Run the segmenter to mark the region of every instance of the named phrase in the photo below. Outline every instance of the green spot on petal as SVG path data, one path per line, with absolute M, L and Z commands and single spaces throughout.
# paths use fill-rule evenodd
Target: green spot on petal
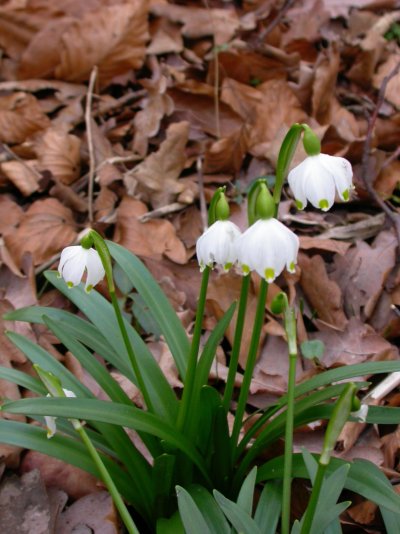
M 298 200 L 295 200 L 295 203 L 298 210 L 302 210 L 304 207 L 302 202 Z
M 232 262 L 229 262 L 224 265 L 224 269 L 225 271 L 229 271 L 232 266 Z
M 275 273 L 274 269 L 270 268 L 266 268 L 264 272 L 264 276 L 266 280 L 266 281 L 271 282 L 275 279 Z
M 289 266 L 289 272 L 294 273 L 295 271 L 295 263 L 293 262 L 291 262 Z
M 70 281 L 68 281 L 67 284 L 68 288 L 70 288 L 70 289 L 74 287 L 74 284 Z
M 342 196 L 344 201 L 348 201 L 350 197 L 349 193 L 349 189 L 347 189 L 343 191 Z
M 88 285 L 87 288 L 85 288 L 86 293 L 91 293 L 89 292 L 93 289 L 93 285 Z
M 324 210 L 328 210 L 329 208 L 329 203 L 327 199 L 321 199 L 318 204 L 320 209 Z
M 242 271 L 244 275 L 248 275 L 250 272 L 250 267 L 247 265 L 243 264 L 242 267 L 241 265 Z

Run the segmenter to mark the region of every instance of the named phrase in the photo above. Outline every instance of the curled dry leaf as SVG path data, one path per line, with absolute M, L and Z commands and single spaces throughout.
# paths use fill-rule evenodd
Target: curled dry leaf
M 299 265 L 301 268 L 301 275 L 300 284 L 311 307 L 316 311 L 318 318 L 327 323 L 341 329 L 345 327 L 348 322 L 343 310 L 342 297 L 342 292 L 338 284 L 329 278 L 326 269 L 325 263 L 321 256 L 317 255 L 310 258 L 303 254 L 299 254 Z
M 47 128 L 50 124 L 50 120 L 43 112 L 36 98 L 32 95 L 19 92 L 8 95 L 0 96 L 0 141 L 7 143 L 21 143 L 25 141 L 27 137 L 40 130 Z
M 300 248 L 304 250 L 315 249 L 319 250 L 323 250 L 340 254 L 340 255 L 344 255 L 351 246 L 351 243 L 347 242 L 330 239 L 322 239 L 317 236 L 316 237 L 306 236 L 300 236 Z
M 78 81 L 87 79 L 94 65 L 98 65 L 100 83 L 105 83 L 114 77 L 130 69 L 137 69 L 142 65 L 145 54 L 145 43 L 148 37 L 147 24 L 147 3 L 139 0 L 131 0 L 128 4 L 104 6 L 97 11 L 88 13 L 80 20 L 75 21 L 62 37 L 62 45 L 60 53 L 60 62 L 55 69 L 55 78 Z
M 48 199 L 44 200 L 38 200 L 31 205 L 22 218 L 19 228 L 12 234 L 5 235 L 5 242 L 16 263 L 20 265 L 24 252 L 29 251 L 33 254 L 34 265 L 38 265 L 48 260 L 63 248 L 71 244 L 77 236 L 71 210 L 65 207 L 57 199 Z
M 38 156 L 41 169 L 50 171 L 54 177 L 62 183 L 68 185 L 72 183 L 79 177 L 80 167 L 80 152 L 81 142 L 79 138 L 74 135 L 67 133 L 63 129 L 51 127 L 47 129 L 42 137 L 36 144 L 36 152 Z
M 19 191 L 25 196 L 29 196 L 39 189 L 38 178 L 38 173 L 32 169 L 36 170 L 37 164 L 37 160 L 21 161 L 12 160 L 2 163 L 0 166 L 1 170 Z
M 338 284 L 344 294 L 344 307 L 348 316 L 355 315 L 359 316 L 362 308 L 366 317 L 370 317 L 383 290 L 383 286 L 396 261 L 397 239 L 391 231 L 382 231 L 376 238 L 371 246 L 364 241 L 357 241 L 356 245 L 343 256 L 335 256 L 334 267 L 330 277 Z
M 279 130 L 285 123 L 288 127 L 295 122 L 304 122 L 306 117 L 296 97 L 285 80 L 269 80 L 254 88 L 227 78 L 223 81 L 221 97 L 222 101 L 231 106 L 234 111 L 242 117 L 249 130 L 249 150 L 252 155 L 265 158 L 265 153 Z
M 203 171 L 206 173 L 229 172 L 235 173 L 239 171 L 241 167 L 243 159 L 248 149 L 248 141 L 250 134 L 246 125 L 244 125 L 239 129 L 227 137 L 215 141 L 206 151 L 204 159 Z
M 373 84 L 376 89 L 380 88 L 385 77 L 389 75 L 395 68 L 399 64 L 400 60 L 399 54 L 391 54 L 387 60 L 379 68 L 377 73 L 373 78 Z M 399 73 L 391 79 L 388 84 L 386 88 L 385 94 L 385 98 L 394 105 L 398 109 L 400 109 L 400 73 Z
M 126 196 L 122 201 L 117 210 L 117 221 L 114 239 L 120 244 L 124 246 L 137 255 L 142 257 L 158 259 L 164 256 L 179 264 L 184 264 L 187 260 L 186 250 L 182 242 L 177 238 L 175 228 L 169 221 L 160 219 L 147 221 L 142 223 L 137 219 L 148 211 L 143 203 Z
M 331 107 L 336 85 L 336 79 L 338 74 L 340 62 L 340 57 L 339 52 L 335 46 L 332 46 L 327 52 L 323 52 L 317 62 L 317 66 L 315 70 L 313 87 L 312 102 L 312 116 L 321 124 L 326 124 L 330 122 L 331 116 Z
M 189 128 L 189 123 L 185 121 L 177 123 L 174 123 L 169 126 L 166 133 L 166 138 L 161 144 L 157 152 L 151 154 L 129 174 L 139 183 L 139 191 L 143 192 L 144 196 L 151 204 L 155 209 L 168 204 L 175 199 L 177 195 L 183 191 L 183 184 L 179 183 L 178 179 L 185 165 L 186 161 L 185 149 L 188 138 Z M 129 177 L 125 176 L 125 180 L 129 181 Z
M 179 22 L 183 24 L 182 33 L 187 37 L 196 39 L 202 37 L 213 35 L 214 39 L 216 45 L 221 45 L 228 42 L 234 35 L 236 31 L 240 26 L 240 22 L 235 11 L 231 9 L 210 9 L 196 8 L 192 6 L 185 6 L 173 5 L 169 3 L 163 3 L 153 3 L 151 9 L 151 13 L 158 16 L 163 16 L 174 22 Z

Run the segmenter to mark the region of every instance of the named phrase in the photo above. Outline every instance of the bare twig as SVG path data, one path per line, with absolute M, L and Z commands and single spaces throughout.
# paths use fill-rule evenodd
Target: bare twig
M 374 111 L 368 121 L 368 126 L 363 149 L 361 177 L 363 181 L 366 190 L 370 196 L 381 208 L 383 210 L 393 226 L 396 233 L 397 240 L 400 248 L 400 219 L 398 215 L 392 212 L 390 208 L 379 196 L 376 192 L 373 186 L 373 180 L 370 174 L 369 164 L 370 158 L 373 131 L 375 126 L 380 109 L 384 101 L 387 86 L 391 79 L 400 72 L 400 61 L 391 72 L 384 78 L 379 91 L 378 97 Z
M 89 223 L 93 223 L 93 190 L 94 186 L 95 164 L 94 149 L 91 123 L 92 119 L 91 110 L 94 87 L 97 76 L 98 70 L 97 66 L 94 66 L 91 73 L 86 100 L 85 117 L 87 141 L 88 142 L 89 160 L 88 194 L 88 215 Z

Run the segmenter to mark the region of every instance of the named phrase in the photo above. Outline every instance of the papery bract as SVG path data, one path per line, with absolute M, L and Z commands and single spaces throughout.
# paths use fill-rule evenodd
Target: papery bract
M 79 284 L 86 268 L 87 272 L 87 277 L 84 289 L 88 292 L 105 277 L 105 272 L 99 255 L 95 249 L 91 248 L 85 248 L 81 246 L 69 246 L 62 251 L 58 269 L 59 275 L 63 277 L 69 287 L 75 286 Z
M 228 271 L 237 260 L 235 242 L 240 237 L 241 233 L 238 227 L 230 221 L 226 220 L 216 220 L 200 237 L 196 244 L 196 252 L 201 272 L 208 266 L 213 267 L 215 264 L 223 267 L 224 271 Z
M 299 209 L 303 209 L 307 204 L 307 200 L 315 207 L 326 211 L 330 209 L 334 202 L 335 198 L 335 188 L 342 201 L 349 201 L 353 173 L 350 162 L 344 158 L 322 154 L 307 157 L 303 162 L 290 171 L 288 178 L 289 185 L 296 200 L 296 204 Z
M 255 271 L 268 282 L 272 282 L 283 270 L 285 266 L 289 272 L 294 273 L 297 260 L 297 256 L 299 248 L 299 240 L 297 236 L 277 219 L 272 218 L 270 219 L 260 219 L 247 229 L 237 241 L 237 255 L 243 274 L 247 274 L 251 271 Z

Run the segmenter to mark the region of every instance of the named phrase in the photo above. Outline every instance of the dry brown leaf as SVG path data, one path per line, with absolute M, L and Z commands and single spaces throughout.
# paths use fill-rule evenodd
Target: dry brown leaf
M 7 143 L 20 143 L 25 141 L 27 137 L 40 130 L 48 127 L 50 124 L 48 117 L 43 113 L 37 99 L 32 95 L 20 92 L 7 95 L 0 96 L 0 141 Z
M 28 208 L 21 221 L 19 228 L 12 234 L 5 235 L 5 242 L 18 265 L 20 264 L 24 253 L 28 251 L 32 253 L 34 261 L 34 265 L 38 265 L 48 260 L 63 248 L 71 244 L 77 236 L 71 210 L 63 206 L 60 202 L 55 199 L 37 200 Z
M 1 170 L 19 191 L 25 196 L 29 196 L 39 189 L 37 170 L 36 172 L 33 171 L 37 168 L 37 160 L 26 160 L 25 162 L 13 160 L 2 163 L 0 166 Z
M 62 129 L 52 127 L 47 129 L 43 136 L 36 144 L 36 150 L 42 170 L 47 170 L 51 172 L 54 177 L 62 183 L 68 185 L 72 183 L 79 177 L 80 169 L 80 152 L 81 142 L 79 138 L 74 135 L 68 133 Z
M 25 473 L 38 469 L 46 486 L 52 486 L 65 491 L 71 498 L 78 499 L 85 495 L 101 491 L 101 488 L 97 479 L 92 475 L 74 466 L 56 458 L 32 450 L 27 452 L 21 464 L 21 472 Z
M 136 114 L 133 122 L 135 129 L 135 135 L 133 145 L 133 150 L 143 157 L 146 155 L 148 147 L 148 138 L 155 136 L 158 132 L 160 127 L 160 123 L 163 117 L 171 115 L 174 109 L 174 104 L 172 99 L 166 92 L 168 84 L 167 78 L 161 74 L 160 67 L 152 80 L 143 80 L 142 85 L 148 90 L 148 96 L 141 101 L 141 108 L 143 109 Z
M 145 43 L 148 37 L 147 22 L 147 1 L 132 0 L 126 4 L 103 6 L 97 11 L 88 13 L 80 20 L 75 21 L 67 31 L 63 33 L 60 54 L 60 62 L 55 69 L 55 77 L 59 79 L 79 81 L 87 79 L 93 67 L 97 65 L 99 69 L 99 78 L 101 83 L 105 83 L 117 75 L 129 70 L 141 67 L 145 54 Z
M 120 244 L 124 246 L 134 253 L 139 256 L 158 259 L 164 256 L 179 264 L 184 264 L 187 260 L 186 250 L 182 242 L 177 238 L 175 229 L 169 221 L 160 219 L 152 220 L 145 222 L 141 222 L 137 219 L 148 211 L 146 206 L 141 202 L 125 196 L 117 210 L 117 221 L 114 239 Z
M 140 190 L 155 209 L 168 204 L 175 199 L 177 195 L 183 191 L 183 184 L 179 183 L 178 179 L 185 165 L 186 161 L 185 148 L 187 143 L 189 130 L 189 123 L 185 121 L 177 123 L 172 123 L 168 128 L 166 134 L 166 138 L 160 146 L 157 152 L 151 154 L 129 174 L 140 184 Z
M 374 182 L 374 187 L 377 192 L 385 199 L 389 198 L 398 185 L 400 181 L 400 161 L 397 160 L 392 162 L 381 170 L 377 178 Z
M 380 88 L 385 77 L 389 75 L 395 68 L 399 64 L 400 60 L 399 54 L 391 54 L 387 60 L 379 67 L 378 72 L 374 75 L 373 80 L 373 85 L 376 89 Z M 387 85 L 385 93 L 385 99 L 386 99 L 399 109 L 400 109 L 400 73 L 399 73 L 391 79 Z
M 0 195 L 0 213 L 7 213 L 7 217 L 0 217 L 0 235 L 5 235 L 9 233 L 14 231 L 18 225 L 23 215 L 23 211 L 21 207 L 9 197 L 3 194 L 4 195 Z
M 317 236 L 316 237 L 306 236 L 300 236 L 300 248 L 304 250 L 315 249 L 319 250 L 323 250 L 340 254 L 340 255 L 344 255 L 351 246 L 351 243 L 347 242 L 330 239 L 322 239 Z
M 314 76 L 313 92 L 312 97 L 312 116 L 321 124 L 326 124 L 330 122 L 331 118 L 331 107 L 336 85 L 336 79 L 339 71 L 340 57 L 337 47 L 331 46 L 329 50 L 318 58 Z
M 151 41 L 147 49 L 147 54 L 151 54 L 158 55 L 156 54 L 177 53 L 182 52 L 184 45 L 180 29 L 178 25 L 172 23 L 168 20 L 164 18 L 156 19 L 150 23 L 150 29 Z
M 244 158 L 248 148 L 248 140 L 250 135 L 245 124 L 244 126 L 227 137 L 215 141 L 207 150 L 204 157 L 203 171 L 206 173 L 231 172 L 235 173 L 239 172 Z
M 362 307 L 366 317 L 370 317 L 382 292 L 384 283 L 395 264 L 397 241 L 393 233 L 389 231 L 382 231 L 373 242 L 372 247 L 363 241 L 357 241 L 356 246 L 347 252 L 346 256 L 335 256 L 334 267 L 330 277 L 340 286 L 344 296 L 344 308 L 349 316 L 360 315 Z
M 342 330 L 347 325 L 347 319 L 344 313 L 342 303 L 342 293 L 339 285 L 328 277 L 325 264 L 321 256 L 317 255 L 309 258 L 303 254 L 299 254 L 299 265 L 301 268 L 301 275 L 300 284 L 310 305 L 317 313 L 319 319 Z
M 297 3 L 287 12 L 286 16 L 289 22 L 289 27 L 282 37 L 281 45 L 285 47 L 292 42 L 305 39 L 309 42 L 315 42 L 321 38 L 321 29 L 324 24 L 329 21 L 329 14 L 324 4 L 323 0 L 313 0 L 312 2 L 308 2 L 298 5 Z
M 118 199 L 117 195 L 107 187 L 102 187 L 98 195 L 95 200 L 94 205 L 94 209 L 96 216 L 96 221 L 107 220 L 105 219 L 109 218 L 114 211 L 116 203 Z
M 374 331 L 371 326 L 363 323 L 356 317 L 352 317 L 349 321 L 344 331 L 338 331 L 325 325 L 319 324 L 321 331 L 315 334 L 309 336 L 321 340 L 325 343 L 325 350 L 322 363 L 325 367 L 329 368 L 333 366 L 346 365 L 361 363 L 365 361 L 373 361 L 394 360 L 398 358 L 398 349 Z
M 221 100 L 230 105 L 233 110 L 242 117 L 243 121 L 248 125 L 250 153 L 258 157 L 265 157 L 265 153 L 277 132 L 284 124 L 289 128 L 293 122 L 305 122 L 306 116 L 300 106 L 299 102 L 285 80 L 270 80 L 254 88 L 226 78 L 222 85 Z
M 240 23 L 235 10 L 229 8 L 225 9 L 208 9 L 196 8 L 192 6 L 181 6 L 168 3 L 154 3 L 151 7 L 151 13 L 158 16 L 163 16 L 174 22 L 180 22 L 183 24 L 182 33 L 187 37 L 195 39 L 201 37 L 213 35 L 216 45 L 221 45 L 228 42 L 232 38 L 239 27 Z

